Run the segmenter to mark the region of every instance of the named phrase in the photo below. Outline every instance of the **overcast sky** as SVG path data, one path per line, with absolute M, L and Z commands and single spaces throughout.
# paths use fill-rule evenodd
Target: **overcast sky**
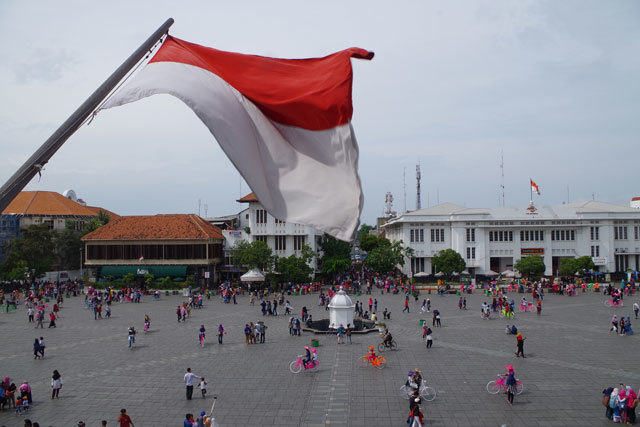
M 534 201 L 541 206 L 592 199 L 627 205 L 632 196 L 640 196 L 638 166 L 640 123 L 640 2 L 634 1 L 321 1 L 86 2 L 4 1 L 0 2 L 0 95 L 0 183 L 4 183 L 74 110 L 169 16 L 176 21 L 169 32 L 178 38 L 224 50 L 288 58 L 323 56 L 354 45 L 376 52 L 374 61 L 354 61 L 353 122 L 360 148 L 360 172 L 366 202 L 361 220 L 370 224 L 383 213 L 385 192 L 393 192 L 395 210 L 404 210 L 403 172 L 406 168 L 406 209 L 415 210 L 415 164 L 421 163 L 423 207 L 449 201 L 471 207 L 498 207 L 500 190 L 500 151 L 504 152 L 506 205 L 527 205 L 530 176 L 539 184 L 543 195 Z M 208 216 L 232 215 L 244 207 L 234 201 L 250 191 L 209 132 L 189 108 L 173 97 L 161 95 L 100 113 L 91 125 L 81 128 L 49 162 L 39 183 L 37 176 L 26 189 L 59 191 L 71 188 L 86 201 L 124 215 L 198 212 L 198 199 L 208 206 Z

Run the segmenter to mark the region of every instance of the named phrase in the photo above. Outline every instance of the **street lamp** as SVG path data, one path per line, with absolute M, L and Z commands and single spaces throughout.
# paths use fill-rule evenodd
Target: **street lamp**
M 83 270 L 83 247 L 81 246 L 79 250 L 80 250 L 80 277 L 82 278 L 84 277 Z

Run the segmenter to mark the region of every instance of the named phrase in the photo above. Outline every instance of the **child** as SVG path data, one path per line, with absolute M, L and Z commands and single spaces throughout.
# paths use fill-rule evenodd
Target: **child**
M 369 352 L 366 357 L 372 364 L 376 357 L 375 351 L 373 346 L 368 346 Z
M 200 387 L 203 400 L 204 399 L 206 394 L 207 389 L 207 382 L 206 382 L 204 377 L 201 378 Z
M 18 397 L 16 401 L 15 408 L 15 413 L 18 415 L 22 415 L 23 412 L 22 397 Z
M 25 413 L 28 411 L 29 407 L 29 402 L 28 398 L 26 398 L 22 400 L 22 406 Z

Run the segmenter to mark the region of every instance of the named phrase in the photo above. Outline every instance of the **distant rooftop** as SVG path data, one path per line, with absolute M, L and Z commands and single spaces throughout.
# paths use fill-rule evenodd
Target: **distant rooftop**
M 123 216 L 110 222 L 96 230 L 84 236 L 81 240 L 157 240 L 180 239 L 188 240 L 211 239 L 224 239 L 221 230 L 195 214 L 163 214 L 150 216 Z
M 97 212 L 63 196 L 63 195 L 56 192 L 46 191 L 23 191 L 18 194 L 2 213 L 4 214 L 29 215 L 71 216 L 97 216 Z

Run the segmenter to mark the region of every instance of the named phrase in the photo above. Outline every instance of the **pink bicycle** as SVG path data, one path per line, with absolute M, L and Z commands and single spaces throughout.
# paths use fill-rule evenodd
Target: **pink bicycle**
M 497 375 L 497 380 L 493 380 L 487 383 L 486 388 L 489 394 L 496 394 L 501 391 L 506 392 L 507 390 L 506 381 L 506 377 L 501 375 Z M 523 384 L 520 380 L 516 379 L 516 394 L 519 395 L 521 394 L 524 388 Z
M 319 362 L 318 360 L 312 360 L 306 363 L 303 360 L 303 355 L 298 355 L 298 359 L 290 363 L 289 368 L 292 373 L 296 374 L 300 373 L 303 369 L 308 371 L 315 372 L 318 370 Z
M 613 299 L 609 299 L 604 302 L 604 305 L 608 307 L 621 307 L 623 306 L 623 302 L 621 299 L 616 302 L 613 301 Z
M 534 304 L 530 302 L 525 306 L 524 304 L 520 304 L 519 310 L 523 312 L 530 311 L 532 312 L 537 310 Z

